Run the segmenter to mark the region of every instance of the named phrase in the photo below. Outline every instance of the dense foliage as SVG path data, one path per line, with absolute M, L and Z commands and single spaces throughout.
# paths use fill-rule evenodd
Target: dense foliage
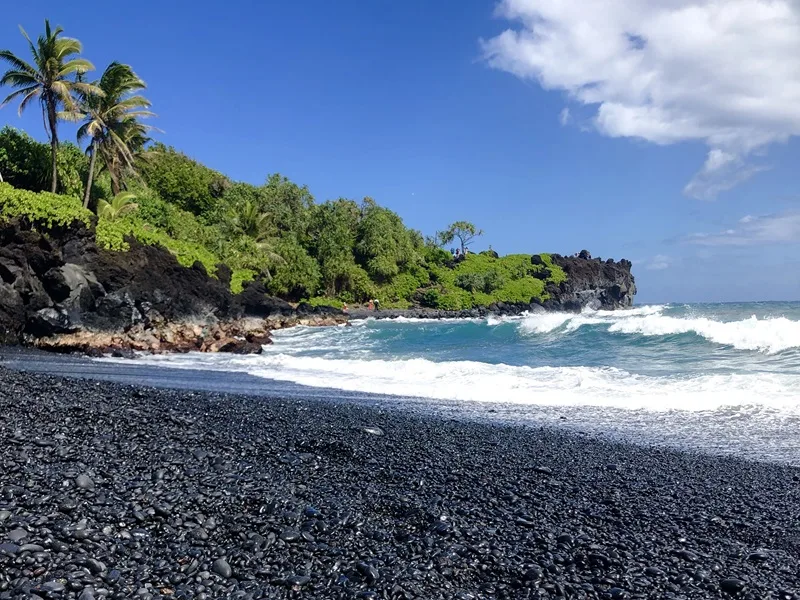
M 0 219 L 23 218 L 30 222 L 33 226 L 45 229 L 51 229 L 57 226 L 63 227 L 68 226 L 75 221 L 80 221 L 87 225 L 91 224 L 92 213 L 82 207 L 80 200 L 76 197 L 58 195 L 47 192 L 37 193 L 21 189 L 17 189 L 6 183 L 0 183 Z
M 361 303 L 376 297 L 384 307 L 407 307 L 414 304 L 456 311 L 497 302 L 525 303 L 544 298 L 545 281 L 561 282 L 565 274 L 542 254 L 545 266 L 531 264 L 531 255 L 513 255 L 497 258 L 493 253 L 469 254 L 458 260 L 440 248 L 424 243 L 421 234 L 405 227 L 398 215 L 367 198 L 361 203 L 344 199 L 315 204 L 305 188 L 292 185 L 285 178 L 273 176 L 262 186 L 231 184 L 219 200 L 228 210 L 215 212 L 219 219 L 208 223 L 208 215 L 197 215 L 162 199 L 154 190 L 139 183 L 131 183 L 132 192 L 124 192 L 109 201 L 100 199 L 96 233 L 99 246 L 116 251 L 127 251 L 129 235 L 146 244 L 160 244 L 175 254 L 182 265 L 190 266 L 199 260 L 212 275 L 221 261 L 233 268 L 232 289 L 238 292 L 247 281 L 262 277 L 272 293 L 293 301 L 310 300 L 317 304 Z M 63 225 L 77 219 L 89 224 L 92 212 L 82 208 L 78 196 L 59 196 L 44 192 L 34 193 L 4 184 L 0 188 L 0 217 L 23 216 L 44 226 Z M 547 281 L 540 277 L 544 267 L 551 271 Z M 260 212 L 260 206 L 270 207 L 276 212 Z M 283 206 L 293 207 L 285 211 L 278 210 Z
M 225 189 L 227 180 L 220 174 L 204 166 L 172 148 L 157 142 L 151 146 L 149 159 L 140 169 L 145 182 L 164 200 L 182 209 L 201 215 L 206 215 L 214 212 L 218 201 Z
M 0 173 L 7 183 L 0 186 L 0 218 L 23 217 L 38 227 L 50 228 L 77 220 L 90 224 L 94 222 L 88 207 L 96 208 L 96 235 L 99 246 L 115 251 L 127 251 L 130 238 L 167 248 L 187 267 L 198 262 L 213 276 L 222 262 L 232 269 L 231 289 L 238 293 L 248 281 L 261 278 L 270 292 L 289 300 L 337 306 L 377 299 L 386 307 L 407 307 L 413 304 L 455 310 L 499 302 L 526 303 L 545 297 L 546 282 L 562 282 L 565 274 L 543 255 L 544 265 L 532 265 L 530 255 L 497 256 L 492 252 L 477 254 L 467 252 L 483 232 L 470 222 L 456 221 L 426 241 L 420 233 L 406 227 L 398 215 L 368 197 L 359 202 L 344 198 L 316 203 L 309 190 L 278 174 L 269 175 L 263 185 L 236 182 L 171 147 L 151 141 L 141 119 L 151 117 L 150 102 L 140 93 L 147 87 L 131 66 L 113 61 L 96 81 L 88 82 L 83 77 L 94 66 L 80 56 L 81 44 L 45 22 L 45 33 L 30 45 L 32 63 L 5 50 L 0 57 L 9 67 L 0 83 L 15 89 L 7 100 L 21 99 L 20 111 L 33 99 L 41 100 L 49 144 L 39 143 L 27 134 L 8 127 L 0 130 Z M 79 122 L 78 142 L 86 142 L 86 154 L 76 145 L 58 141 L 57 122 L 63 119 Z M 452 254 L 441 246 L 458 245 Z M 52 187 L 61 196 L 44 191 Z
M 0 173 L 4 181 L 19 189 L 38 191 L 49 189 L 51 173 L 51 150 L 49 145 L 37 141 L 25 132 L 6 126 L 0 130 Z M 88 172 L 88 160 L 80 148 L 71 143 L 62 143 L 58 149 L 56 158 L 58 174 L 58 193 L 71 196 L 81 196 L 83 192 L 83 183 Z

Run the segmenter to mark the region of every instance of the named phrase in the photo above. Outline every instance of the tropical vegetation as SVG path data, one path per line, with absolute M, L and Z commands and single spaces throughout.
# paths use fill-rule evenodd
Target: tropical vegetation
M 149 139 L 152 128 L 142 121 L 153 116 L 150 102 L 143 94 L 147 86 L 130 65 L 113 61 L 94 82 L 85 80 L 93 65 L 81 57 L 82 45 L 45 21 L 45 32 L 35 44 L 29 40 L 31 62 L 4 49 L 0 57 L 9 67 L 0 82 L 14 89 L 4 104 L 21 98 L 20 111 L 37 98 L 45 115 L 47 145 L 10 126 L 0 132 L 0 218 L 22 218 L 44 231 L 79 220 L 93 228 L 99 245 L 113 251 L 127 251 L 132 241 L 166 247 L 185 266 L 200 264 L 214 277 L 221 262 L 232 270 L 230 288 L 237 293 L 251 280 L 260 279 L 270 292 L 288 300 L 338 306 L 378 299 L 383 307 L 423 306 L 455 310 L 501 302 L 525 303 L 546 298 L 546 284 L 563 282 L 566 275 L 543 254 L 541 266 L 532 264 L 530 255 L 497 256 L 493 251 L 474 252 L 472 247 L 483 232 L 469 221 L 457 221 L 429 238 L 405 226 L 400 216 L 368 197 L 360 201 L 342 198 L 317 203 L 308 189 L 278 174 L 269 175 L 261 185 L 235 181 L 170 146 Z M 77 123 L 76 143 L 60 141 L 57 133 L 60 119 Z

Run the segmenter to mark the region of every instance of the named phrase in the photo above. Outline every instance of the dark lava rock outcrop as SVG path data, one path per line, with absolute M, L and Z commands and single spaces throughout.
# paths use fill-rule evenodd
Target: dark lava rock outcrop
M 105 251 L 96 246 L 92 232 L 80 224 L 54 230 L 45 235 L 18 221 L 0 224 L 0 343 L 28 342 L 47 349 L 65 351 L 105 351 L 115 349 L 162 351 L 202 350 L 207 351 L 258 352 L 261 347 L 245 339 L 248 334 L 265 340 L 269 330 L 304 322 L 330 324 L 345 321 L 340 311 L 296 310 L 286 302 L 269 296 L 261 283 L 255 282 L 236 297 L 229 291 L 225 279 L 230 280 L 230 271 L 222 264 L 217 270 L 218 278 L 210 277 L 200 262 L 187 269 L 171 253 L 160 247 L 143 245 L 132 239 L 128 240 L 131 249 L 126 252 Z
M 618 261 L 611 259 L 604 261 L 594 258 L 584 249 L 578 256 L 566 257 L 556 254 L 551 255 L 552 263 L 562 268 L 567 275 L 567 281 L 557 285 L 549 283 L 545 290 L 551 298 L 542 303 L 546 309 L 578 311 L 586 307 L 597 310 L 613 310 L 632 306 L 636 290 L 634 277 L 631 271 L 632 263 L 625 259 Z M 541 264 L 541 258 L 534 254 L 532 260 L 533 264 Z

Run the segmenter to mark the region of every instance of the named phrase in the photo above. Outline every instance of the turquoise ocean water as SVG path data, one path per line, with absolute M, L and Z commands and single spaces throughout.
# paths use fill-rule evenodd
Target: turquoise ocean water
M 554 313 L 453 321 L 403 320 L 365 320 L 348 327 L 312 328 L 302 327 L 276 332 L 275 341 L 262 355 L 244 356 L 188 354 L 142 358 L 149 365 L 245 373 L 264 379 L 265 390 L 274 381 L 367 395 L 389 395 L 399 405 L 410 402 L 469 417 L 552 424 L 654 442 L 765 459 L 800 462 L 800 303 L 748 303 L 744 304 L 651 305 L 615 312 Z

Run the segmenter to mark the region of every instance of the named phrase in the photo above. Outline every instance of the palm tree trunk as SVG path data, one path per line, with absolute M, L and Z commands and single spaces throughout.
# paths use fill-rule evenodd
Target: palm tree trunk
M 88 208 L 91 192 L 93 181 L 94 172 L 97 154 L 97 143 L 96 138 L 92 140 L 90 161 L 86 187 L 84 194 L 84 199 L 83 204 L 84 208 Z
M 58 181 L 57 178 L 57 152 L 58 148 L 57 127 L 57 118 L 55 102 L 51 99 L 48 99 L 47 104 L 47 109 L 51 141 L 52 169 L 51 192 L 56 194 Z
M 118 195 L 121 191 L 120 177 L 119 176 L 114 168 L 110 168 L 109 173 L 111 180 L 112 193 L 114 196 Z

